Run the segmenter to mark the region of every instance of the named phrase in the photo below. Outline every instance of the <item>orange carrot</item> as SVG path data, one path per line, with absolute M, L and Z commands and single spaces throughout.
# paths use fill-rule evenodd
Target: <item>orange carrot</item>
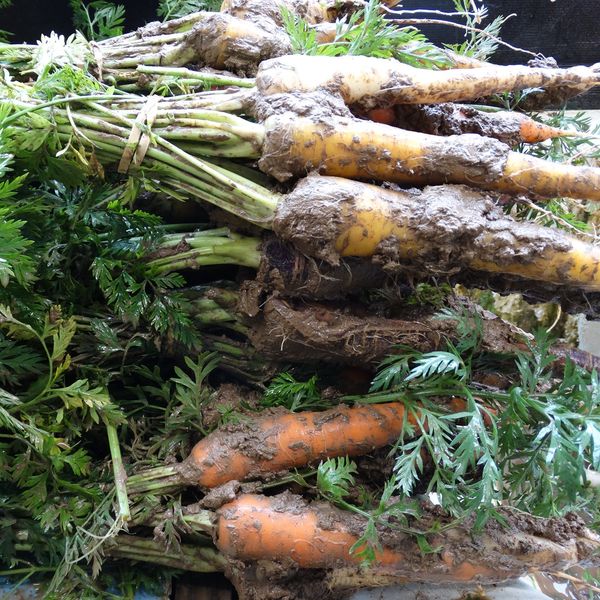
M 300 497 L 285 493 L 274 497 L 245 494 L 219 508 L 215 536 L 216 547 L 227 557 L 243 561 L 267 560 L 284 561 L 302 568 L 330 569 L 328 580 L 330 587 L 356 587 L 357 581 L 362 581 L 362 587 L 404 581 L 427 581 L 437 583 L 469 581 L 494 582 L 559 565 L 574 564 L 592 554 L 600 545 L 599 538 L 580 524 L 563 523 L 566 530 L 559 541 L 552 537 L 552 527 L 542 519 L 525 518 L 507 510 L 503 514 L 508 525 L 505 529 L 491 522 L 475 537 L 469 536 L 470 523 L 443 529 L 430 536 L 431 546 L 440 548 L 439 552 L 423 555 L 414 537 L 391 524 L 380 528 L 381 533 L 385 532 L 385 545 L 377 551 L 375 564 L 370 568 L 357 570 L 361 558 L 350 552 L 363 532 L 367 522 L 364 518 L 321 502 L 309 504 Z M 425 511 L 419 520 L 419 527 L 442 525 L 446 518 Z
M 208 436 L 196 444 L 186 462 L 198 472 L 194 480 L 198 486 L 211 488 L 234 479 L 242 480 L 259 475 L 307 465 L 329 457 L 362 455 L 396 441 L 402 431 L 406 419 L 404 405 L 399 403 L 349 407 L 342 406 L 323 412 L 286 413 L 259 417 L 250 423 L 244 423 L 230 431 L 220 432 Z
M 563 137 L 576 137 L 582 135 L 578 132 L 570 131 L 550 126 L 535 120 L 522 113 L 507 111 L 500 111 L 489 115 L 493 118 L 515 123 L 518 127 L 521 140 L 526 143 L 537 143 L 556 138 Z
M 395 124 L 396 116 L 393 108 L 377 108 L 369 111 L 367 115 L 368 119 L 375 122 L 390 125 Z
M 128 483 L 129 492 L 134 493 L 172 486 L 195 485 L 205 488 L 213 488 L 233 480 L 241 481 L 280 471 L 313 464 L 325 458 L 362 455 L 395 442 L 401 434 L 406 422 L 416 423 L 407 413 L 402 402 L 351 407 L 341 406 L 326 411 L 293 413 L 281 411 L 246 420 L 215 431 L 198 442 L 186 460 L 176 465 L 161 467 L 130 477 Z
M 521 142 L 536 143 L 559 137 L 581 137 L 587 134 L 557 128 L 539 122 L 522 113 L 511 111 L 495 111 L 479 110 L 473 106 L 450 103 L 442 103 L 434 105 L 409 105 L 399 104 L 393 107 L 394 117 L 383 119 L 376 117 L 382 110 L 387 115 L 391 113 L 391 108 L 382 108 L 374 109 L 363 115 L 359 111 L 355 111 L 358 117 L 364 116 L 370 120 L 422 133 L 444 136 L 473 133 L 497 139 L 511 146 Z

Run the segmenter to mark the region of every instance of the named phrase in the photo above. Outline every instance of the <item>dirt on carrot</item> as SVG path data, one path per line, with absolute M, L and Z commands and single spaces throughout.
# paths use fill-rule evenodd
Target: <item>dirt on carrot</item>
M 260 293 L 262 288 L 278 292 L 288 297 L 301 296 L 307 299 L 341 299 L 353 294 L 358 294 L 367 289 L 379 288 L 383 286 L 388 276 L 381 267 L 360 259 L 346 259 L 341 261 L 339 265 L 331 265 L 322 260 L 315 260 L 299 252 L 292 246 L 274 238 L 265 242 L 261 248 L 262 258 L 260 267 L 255 279 L 247 289 L 247 293 L 252 293 L 249 288 L 252 287 L 254 291 Z
M 365 122 L 360 120 L 332 119 L 321 119 L 309 115 L 305 122 L 319 131 L 321 143 L 307 135 L 304 144 L 305 151 L 290 151 L 291 144 L 297 146 L 302 142 L 294 139 L 295 123 L 300 122 L 297 116 L 289 114 L 277 116 L 266 122 L 266 134 L 259 166 L 262 171 L 283 182 L 314 170 L 328 174 L 335 174 L 352 166 L 352 174 L 344 175 L 354 178 L 377 179 L 380 173 L 370 173 L 377 163 L 387 174 L 385 179 L 390 180 L 392 171 L 397 181 L 402 178 L 415 183 L 441 183 L 454 180 L 459 172 L 462 179 L 472 181 L 484 187 L 502 178 L 504 167 L 508 158 L 510 147 L 494 139 L 466 133 L 458 138 L 435 137 L 429 140 L 427 150 L 419 157 L 417 168 L 399 159 L 387 145 L 366 134 L 361 141 L 361 128 Z M 329 142 L 338 146 L 338 155 L 326 153 L 325 148 Z M 346 138 L 340 127 L 350 126 L 352 122 L 355 133 Z M 401 134 L 389 126 L 385 132 L 394 137 Z
M 516 146 L 521 140 L 519 124 L 505 119 L 495 119 L 493 113 L 484 113 L 468 106 L 444 103 L 436 105 L 397 105 L 394 109 L 396 120 L 394 124 L 401 128 L 430 134 L 447 136 L 471 133 L 494 138 L 510 146 Z
M 271 116 L 289 113 L 303 117 L 310 117 L 318 121 L 325 121 L 333 115 L 350 118 L 352 114 L 341 98 L 324 90 L 317 90 L 309 92 L 291 92 L 280 94 L 275 94 L 265 97 L 258 93 L 253 94 L 248 109 L 258 122 L 262 122 Z
M 401 200 L 390 206 L 393 222 L 407 223 L 406 228 L 416 237 L 422 240 L 421 252 L 412 253 L 408 261 L 402 258 L 402 241 L 392 236 L 382 241 L 375 250 L 374 259 L 388 271 L 419 272 L 427 271 L 437 275 L 453 274 L 483 255 L 492 257 L 499 266 L 517 261 L 522 264 L 532 263 L 545 253 L 568 251 L 570 244 L 566 237 L 558 230 L 533 226 L 527 223 L 517 224 L 514 220 L 507 218 L 496 204 L 497 195 L 482 193 L 465 186 L 448 185 L 406 190 L 393 188 L 402 193 Z M 341 203 L 351 215 L 357 195 L 351 191 L 351 182 L 345 189 L 335 181 L 309 177 L 301 181 L 279 206 L 272 228 L 281 238 L 291 241 L 300 251 L 335 264 L 339 262 L 341 251 L 332 241 L 338 239 Z M 302 214 L 302 221 L 295 217 Z
M 342 309 L 322 303 L 310 303 L 303 299 L 298 301 L 273 296 L 267 298 L 254 286 L 247 286 L 241 295 L 238 311 L 244 315 L 249 326 L 248 335 L 253 346 L 263 355 L 273 360 L 279 360 L 283 351 L 290 362 L 317 363 L 324 361 L 353 366 L 375 365 L 393 352 L 396 345 L 406 345 L 423 352 L 429 352 L 443 347 L 448 339 L 457 339 L 456 322 L 451 319 L 436 319 L 434 309 L 423 307 L 409 311 L 403 306 L 399 311 L 403 319 L 366 314 L 349 305 Z M 488 311 L 473 306 L 481 318 L 482 332 L 481 350 L 494 353 L 509 354 L 527 350 L 526 342 L 531 336 Z M 557 366 L 562 365 L 567 357 L 583 368 L 600 368 L 600 360 L 590 354 L 563 344 L 554 344 L 550 351 L 557 357 Z
M 324 580 L 328 586 L 317 588 L 327 598 L 342 598 L 357 588 L 374 587 L 416 581 L 426 581 L 432 584 L 449 582 L 496 583 L 544 568 L 562 568 L 591 556 L 600 542 L 597 536 L 588 530 L 580 518 L 572 514 L 559 518 L 542 519 L 500 508 L 504 521 L 503 525 L 491 519 L 477 536 L 469 535 L 475 516 L 451 527 L 451 518 L 438 507 L 423 502 L 420 516 L 412 525 L 424 531 L 434 530 L 438 531 L 427 536 L 428 541 L 437 551 L 424 555 L 413 537 L 396 527 L 392 517 L 387 525 L 378 527 L 379 537 L 383 550 L 379 553 L 380 561 L 369 568 L 362 568 L 358 557 L 346 557 L 339 547 L 345 547 L 364 533 L 365 521 L 361 516 L 342 511 L 325 502 L 307 502 L 298 496 L 286 492 L 273 497 L 242 496 L 220 509 L 215 542 L 222 552 L 230 557 L 230 570 L 238 590 L 243 589 L 243 598 L 286 598 L 296 600 L 312 597 L 304 586 L 311 585 L 313 575 L 318 575 L 318 587 Z M 295 523 L 292 546 L 296 549 L 285 556 L 278 552 L 282 537 L 286 537 Z M 335 557 L 323 548 L 329 544 L 336 544 Z M 300 569 L 305 563 L 317 568 L 314 572 Z M 314 539 L 322 540 L 320 546 L 315 548 Z M 270 595 L 269 588 L 277 591 L 278 595 Z M 260 562 L 254 562 L 260 556 Z
M 271 21 L 267 19 L 258 24 L 222 13 L 212 13 L 205 19 L 196 24 L 185 41 L 185 46 L 182 52 L 188 59 L 183 64 L 198 61 L 203 64 L 220 69 L 228 69 L 240 75 L 253 76 L 259 64 L 265 59 L 291 53 L 290 39 L 283 30 Z

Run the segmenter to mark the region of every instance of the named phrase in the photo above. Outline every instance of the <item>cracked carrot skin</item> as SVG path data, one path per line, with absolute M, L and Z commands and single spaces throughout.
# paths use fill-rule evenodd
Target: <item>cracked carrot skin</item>
M 213 432 L 196 444 L 180 470 L 188 480 L 202 487 L 213 488 L 232 480 L 242 481 L 249 478 L 307 465 L 330 457 L 362 455 L 395 442 L 409 419 L 401 402 L 351 407 L 340 406 L 323 412 L 279 413 L 260 417 L 256 419 Z
M 494 204 L 495 197 L 464 186 L 430 186 L 422 190 L 392 190 L 336 177 L 311 176 L 301 180 L 279 205 L 272 226 L 279 237 L 292 243 L 300 252 L 336 264 L 342 256 L 377 257 L 385 269 L 438 274 L 455 273 L 463 268 L 513 275 L 560 285 L 568 285 L 594 291 L 600 291 L 600 247 L 589 244 L 556 229 L 514 220 Z
M 509 146 L 497 140 L 474 134 L 467 134 L 445 137 L 404 130 L 384 124 L 350 118 L 333 116 L 320 120 L 286 113 L 265 118 L 265 138 L 259 168 L 282 182 L 315 170 L 324 175 L 416 185 L 447 183 L 461 183 L 485 189 L 516 193 L 527 193 L 546 198 L 567 197 L 600 201 L 600 168 L 559 164 L 511 151 Z
M 288 55 L 265 61 L 259 67 L 256 81 L 259 92 L 265 95 L 293 92 L 306 92 L 324 88 L 341 95 L 347 105 L 359 104 L 368 108 L 396 104 L 423 104 L 472 100 L 494 94 L 531 88 L 567 86 L 585 91 L 600 84 L 600 66 L 585 67 L 581 66 L 566 69 L 534 68 L 517 65 L 505 66 L 492 65 L 471 69 L 451 69 L 438 71 L 413 67 L 395 60 L 358 56 L 318 56 Z

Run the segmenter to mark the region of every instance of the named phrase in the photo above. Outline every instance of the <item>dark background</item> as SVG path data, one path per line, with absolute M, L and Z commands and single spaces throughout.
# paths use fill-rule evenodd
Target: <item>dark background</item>
M 491 19 L 497 15 L 518 14 L 503 25 L 502 38 L 513 45 L 553 57 L 563 66 L 600 62 L 600 0 L 487 0 L 483 3 L 488 7 Z M 14 33 L 12 40 L 16 42 L 35 41 L 41 33 L 58 32 L 66 35 L 73 31 L 68 0 L 15 0 L 13 6 L 0 10 L 0 28 Z M 155 19 L 158 0 L 114 0 L 126 7 L 126 32 Z M 432 41 L 454 43 L 462 41 L 462 31 L 448 27 L 423 28 Z M 404 0 L 403 9 L 427 8 L 448 11 L 453 11 L 451 0 Z M 523 63 L 530 57 L 500 47 L 493 60 L 500 64 Z M 586 94 L 573 103 L 572 107 L 600 108 L 600 90 Z

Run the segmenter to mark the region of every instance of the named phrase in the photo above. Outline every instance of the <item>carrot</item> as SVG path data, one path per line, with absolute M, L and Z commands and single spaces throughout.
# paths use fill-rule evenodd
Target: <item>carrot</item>
M 578 132 L 565 130 L 550 126 L 535 120 L 522 113 L 510 111 L 502 111 L 492 114 L 497 119 L 503 119 L 509 122 L 513 121 L 518 124 L 521 141 L 528 143 L 537 143 L 561 137 L 576 137 L 582 135 Z
M 361 587 L 411 581 L 427 581 L 432 584 L 473 581 L 490 583 L 521 576 L 533 571 L 547 569 L 559 565 L 573 565 L 592 555 L 600 545 L 599 537 L 581 525 L 564 520 L 564 534 L 559 541 L 552 532 L 556 530 L 548 520 L 521 515 L 500 509 L 506 521 L 506 527 L 497 526 L 491 522 L 475 537 L 469 535 L 470 523 L 443 529 L 430 536 L 430 546 L 440 548 L 439 552 L 423 555 L 414 537 L 390 525 L 380 527 L 380 533 L 385 534 L 383 547 L 376 552 L 376 563 L 370 568 L 358 570 L 360 557 L 350 549 L 356 544 L 366 525 L 364 518 L 319 502 L 308 504 L 300 497 L 286 493 L 273 497 L 245 494 L 218 509 L 214 538 L 217 548 L 232 560 L 251 561 L 264 560 L 285 561 L 301 568 L 329 569 L 328 582 L 331 588 L 354 587 L 360 581 Z M 425 511 L 419 520 L 419 527 L 426 529 L 429 524 L 444 522 L 444 518 Z
M 336 264 L 340 257 L 360 256 L 377 258 L 390 271 L 414 270 L 445 274 L 455 272 L 463 267 L 484 271 L 516 275 L 521 277 L 591 290 L 600 290 L 600 248 L 584 242 L 558 230 L 515 221 L 493 205 L 491 197 L 463 186 L 428 187 L 423 191 L 390 190 L 345 179 L 313 176 L 303 180 L 280 202 L 272 224 L 273 229 L 281 238 L 290 241 L 301 252 Z
M 265 121 L 265 137 L 259 167 L 265 172 L 282 181 L 317 170 L 322 174 L 357 179 L 371 179 L 417 185 L 440 183 L 460 183 L 513 193 L 529 193 L 548 198 L 566 197 L 600 201 L 600 168 L 559 164 L 511 151 L 509 146 L 498 141 L 473 134 L 459 136 L 443 137 L 402 130 L 383 124 L 335 116 L 319 119 L 288 114 L 269 116 Z
M 363 548 L 358 541 L 368 523 L 363 516 L 338 509 L 324 502 L 308 502 L 299 496 L 286 492 L 275 496 L 243 494 L 214 511 L 202 510 L 197 506 L 183 507 L 181 519 L 190 530 L 213 537 L 215 548 L 181 543 L 166 548 L 159 541 L 131 535 L 119 535 L 107 549 L 107 555 L 205 573 L 224 570 L 233 581 L 241 598 L 263 598 L 259 588 L 292 585 L 296 593 L 300 581 L 294 577 L 290 583 L 290 570 L 314 582 L 315 574 L 297 573 L 298 568 L 323 570 L 316 576 L 324 579 L 323 591 L 348 590 L 410 582 L 441 584 L 456 582 L 494 583 L 535 572 L 570 566 L 592 559 L 600 547 L 600 538 L 575 518 L 539 518 L 498 506 L 504 525 L 490 521 L 474 536 L 472 530 L 473 517 L 456 524 L 440 511 L 423 506 L 417 525 L 437 551 L 424 554 L 413 532 L 407 532 L 395 523 L 382 521 L 376 526 L 383 546 L 375 550 L 375 561 L 369 566 L 362 564 L 357 552 Z M 162 527 L 173 514 L 152 516 L 144 525 Z
M 382 59 L 360 56 L 341 56 L 337 57 L 290 55 L 264 61 L 259 68 L 256 81 L 259 91 L 264 95 L 298 92 L 308 92 L 323 88 L 340 95 L 347 105 L 359 104 L 367 108 L 405 103 L 423 104 L 471 100 L 499 93 L 539 87 L 569 86 L 584 91 L 600 84 L 600 73 L 597 67 L 574 67 L 566 69 L 531 68 L 517 65 L 511 66 L 489 66 L 472 69 L 453 69 L 438 71 L 416 68 L 392 59 Z
M 446 136 L 473 133 L 497 139 L 511 146 L 521 143 L 536 143 L 559 137 L 582 136 L 579 132 L 563 130 L 538 122 L 524 114 L 512 111 L 482 111 L 467 105 L 443 103 L 435 105 L 398 105 L 384 109 L 374 109 L 364 116 L 368 119 L 423 133 Z M 393 111 L 394 117 L 384 121 L 376 118 L 376 111 Z
M 430 188 L 424 194 L 387 190 L 345 179 L 312 178 L 300 184 L 292 194 L 280 194 L 260 185 L 249 168 L 238 172 L 238 165 L 209 163 L 205 156 L 239 156 L 238 146 L 250 157 L 260 156 L 259 167 L 282 181 L 315 169 L 332 175 L 416 184 L 451 181 L 515 193 L 527 191 L 549 197 L 564 195 L 600 200 L 600 168 L 560 165 L 513 152 L 503 143 L 476 135 L 442 137 L 398 130 L 393 127 L 345 117 L 300 117 L 287 113 L 268 117 L 262 126 L 229 114 L 205 109 L 194 111 L 193 123 L 168 124 L 169 110 L 161 108 L 160 100 L 152 139 L 142 165 L 130 168 L 153 180 L 160 169 L 161 187 L 178 197 L 190 196 L 212 203 L 264 228 L 270 228 L 308 256 L 337 265 L 340 257 L 383 257 L 389 271 L 410 270 L 447 275 L 467 267 L 479 271 L 504 274 L 590 290 L 600 290 L 599 248 L 557 231 L 532 224 L 519 224 L 492 209 L 494 198 L 465 187 Z M 68 152 L 75 128 L 82 143 L 92 147 L 96 161 L 108 166 L 118 163 L 126 150 L 133 121 L 126 110 L 119 108 L 123 97 L 108 100 L 106 107 L 68 111 L 54 106 L 40 109 L 54 132 L 52 140 L 59 139 Z M 27 111 L 37 111 L 40 101 L 19 99 L 0 100 L 0 105 L 19 111 L 7 118 L 16 134 L 27 136 L 31 126 Z M 256 244 L 249 240 L 247 258 L 256 261 Z
M 370 110 L 367 114 L 367 118 L 372 121 L 379 123 L 390 125 L 394 124 L 396 119 L 396 115 L 393 108 L 377 108 Z
M 395 442 L 400 435 L 408 417 L 402 403 L 387 403 L 349 408 L 342 406 L 321 412 L 309 412 L 295 413 L 281 412 L 261 416 L 211 433 L 195 445 L 187 459 L 178 465 L 158 468 L 129 478 L 128 488 L 131 493 L 140 493 L 150 489 L 189 484 L 207 488 L 213 488 L 233 480 L 243 481 L 288 469 L 305 466 L 329 457 L 362 455 Z

